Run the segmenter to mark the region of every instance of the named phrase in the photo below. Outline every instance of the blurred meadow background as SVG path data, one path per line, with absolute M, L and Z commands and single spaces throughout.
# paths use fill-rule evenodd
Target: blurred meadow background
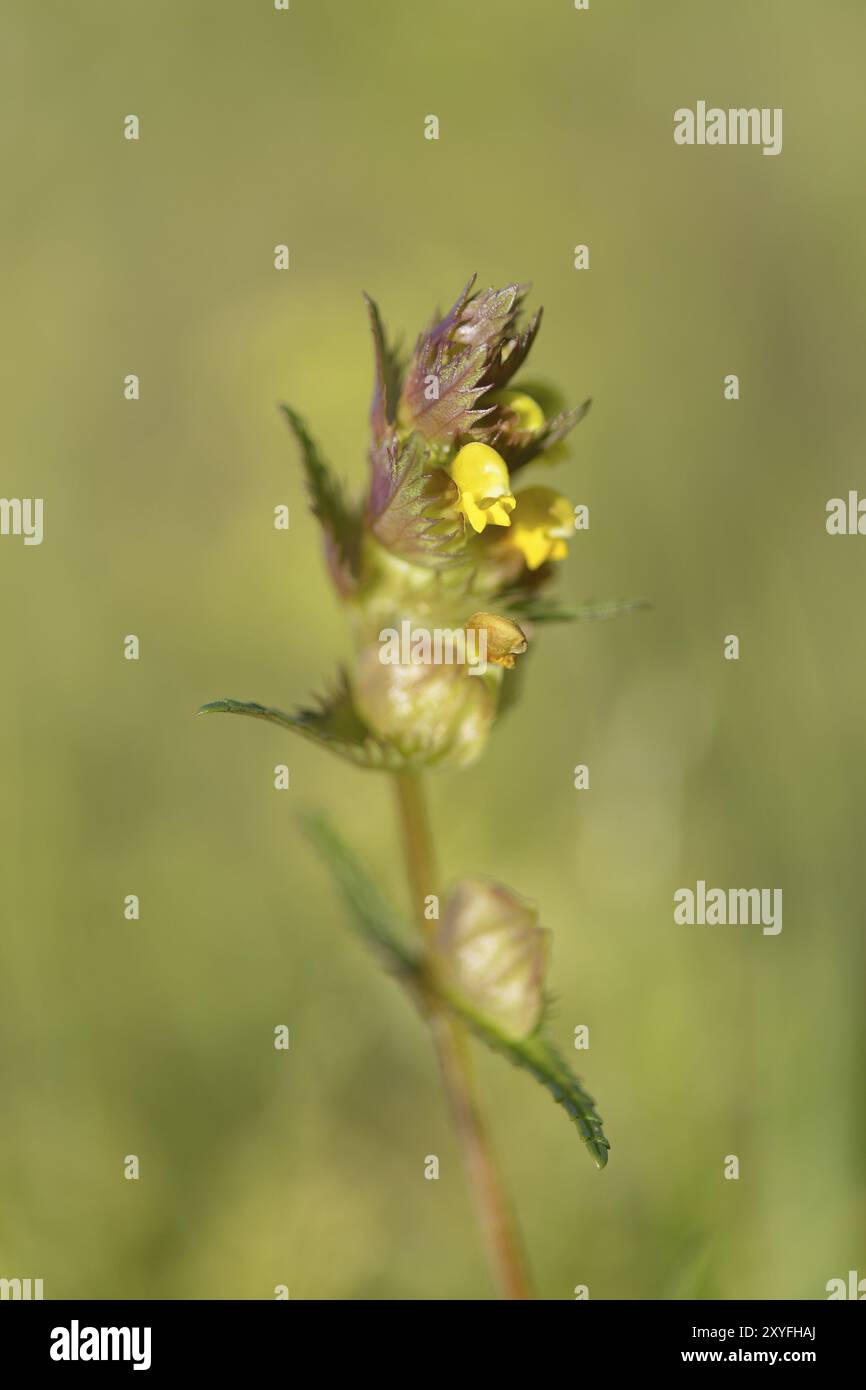
M 825 502 L 863 484 L 865 8 L 848 0 L 594 2 L 583 14 L 568 0 L 296 1 L 282 14 L 267 0 L 90 0 L 7 7 L 3 18 L 2 495 L 45 498 L 45 543 L 0 538 L 2 806 L 0 1277 L 43 1277 L 46 1298 L 268 1298 L 284 1283 L 294 1299 L 471 1299 L 492 1297 L 427 1036 L 400 992 L 363 953 L 331 883 L 295 825 L 299 807 L 324 808 L 402 907 L 405 895 L 389 786 L 263 724 L 193 717 L 199 704 L 224 694 L 290 708 L 323 686 L 349 648 L 278 401 L 295 405 L 350 484 L 363 483 L 372 359 L 362 289 L 408 342 L 475 270 L 483 285 L 529 280 L 546 317 L 530 371 L 594 406 L 551 480 L 592 514 L 559 578 L 569 599 L 647 597 L 654 609 L 610 623 L 545 629 L 530 657 L 524 696 L 473 770 L 433 776 L 430 789 L 445 876 L 489 874 L 536 900 L 552 933 L 556 1036 L 597 1098 L 613 1148 L 608 1169 L 597 1173 L 567 1119 L 529 1078 L 477 1051 L 480 1086 L 541 1297 L 568 1300 L 579 1283 L 595 1298 L 824 1298 L 827 1279 L 866 1269 L 863 801 L 864 540 L 826 536 Z M 673 111 L 697 102 L 784 108 L 784 152 L 674 146 Z M 784 889 L 784 929 L 674 927 L 672 894 L 696 882 Z M 740 662 L 721 659 L 725 634 L 740 636 Z M 140 374 L 141 401 L 123 400 L 123 377 Z M 273 765 L 286 761 L 292 790 L 274 791 Z M 573 790 L 574 764 L 590 765 L 591 790 Z M 140 142 L 121 138 L 126 114 L 141 117 Z M 123 898 L 140 894 L 141 921 L 124 921 Z M 579 1023 L 590 1026 L 590 1051 L 569 1050 Z M 740 402 L 723 400 L 723 377 L 740 375 Z M 573 270 L 575 244 L 590 245 L 591 270 Z M 277 503 L 291 506 L 290 532 L 272 528 Z M 440 1181 L 423 1180 L 424 1155 L 440 1156 Z M 141 1180 L 123 1180 L 124 1155 L 139 1155 Z M 127 633 L 140 636 L 140 662 L 122 659 Z M 291 1027 L 290 1052 L 272 1047 L 277 1023 Z M 273 246 L 286 242 L 291 270 L 273 269 Z M 440 117 L 440 141 L 423 140 L 425 115 Z M 726 1154 L 739 1155 L 740 1181 L 723 1179 Z

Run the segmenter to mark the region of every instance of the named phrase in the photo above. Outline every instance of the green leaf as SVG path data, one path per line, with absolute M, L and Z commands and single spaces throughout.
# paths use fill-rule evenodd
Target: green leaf
M 484 383 L 486 390 L 498 391 L 504 388 L 526 360 L 539 331 L 543 315 L 541 306 L 535 313 L 525 329 L 505 338 L 497 347 L 495 354 L 485 373 Z M 554 406 L 548 405 L 534 389 L 519 387 L 537 400 L 548 419 L 564 408 L 564 402 L 558 397 Z M 548 401 L 553 398 L 548 390 L 545 394 Z
M 509 616 L 518 616 L 535 623 L 583 621 L 606 621 L 632 612 L 651 609 L 652 605 L 648 600 L 591 601 L 570 609 L 561 608 L 554 604 L 540 601 L 530 595 L 516 598 L 505 605 L 505 610 Z
M 423 1008 L 423 998 L 432 996 L 448 1006 L 484 1044 L 530 1074 L 549 1091 L 574 1122 L 598 1169 L 606 1166 L 609 1147 L 595 1103 L 553 1045 L 539 1030 L 519 1042 L 506 1037 L 495 1025 L 472 1010 L 466 1002 L 444 990 L 441 983 L 432 980 L 420 957 L 401 943 L 411 932 L 403 919 L 383 897 L 377 885 L 328 823 L 322 817 L 310 817 L 304 822 L 308 834 L 330 866 L 354 914 L 356 926 L 393 974 L 397 974 Z
M 415 955 L 400 939 L 408 930 L 400 917 L 390 906 L 372 879 L 362 868 L 325 817 L 311 814 L 300 818 L 304 830 L 332 872 L 353 914 L 357 928 L 388 970 L 410 984 L 420 976 L 420 964 Z
M 368 310 L 374 345 L 375 367 L 375 382 L 370 415 L 372 432 L 375 440 L 380 440 L 395 420 L 401 384 L 402 368 L 400 353 L 396 347 L 388 344 L 377 304 L 368 294 L 363 295 Z
M 362 532 L 359 513 L 347 503 L 342 485 L 320 453 L 301 416 L 284 403 L 281 408 L 293 433 L 300 450 L 312 510 L 326 532 L 328 560 L 333 576 L 341 591 L 350 588 L 359 575 Z
M 526 1070 L 549 1091 L 574 1122 L 596 1165 L 600 1170 L 607 1164 L 610 1145 L 602 1129 L 603 1122 L 595 1107 L 595 1102 L 552 1043 L 540 1030 L 520 1042 L 507 1038 L 486 1020 L 470 1011 L 458 999 L 448 999 L 452 1009 L 464 1020 L 471 1031 L 493 1050 L 508 1058 L 514 1065 Z
M 457 500 L 457 489 L 449 475 L 433 463 L 429 447 L 421 434 L 416 431 L 405 440 L 386 439 L 371 454 L 372 478 L 368 515 L 372 532 L 385 548 L 412 562 L 433 567 L 451 564 L 464 544 L 464 530 L 461 517 L 443 518 L 443 511 Z
M 275 708 L 229 698 L 218 699 L 201 707 L 197 714 L 225 713 L 238 714 L 270 722 L 296 733 L 344 758 L 359 767 L 372 770 L 396 771 L 405 766 L 405 759 L 397 750 L 371 732 L 361 719 L 354 707 L 345 674 L 341 672 L 333 695 L 320 697 L 317 709 L 299 709 L 294 715 Z

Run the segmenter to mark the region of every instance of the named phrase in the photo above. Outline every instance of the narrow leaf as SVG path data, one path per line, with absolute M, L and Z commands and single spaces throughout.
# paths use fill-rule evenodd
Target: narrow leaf
M 517 1041 L 507 1037 L 488 1020 L 475 1013 L 459 998 L 448 996 L 448 1004 L 477 1037 L 517 1066 L 527 1071 L 546 1088 L 572 1119 L 598 1168 L 603 1168 L 608 1160 L 609 1142 L 603 1133 L 603 1122 L 595 1107 L 595 1101 L 546 1036 L 539 1029 L 525 1039 Z
M 648 600 L 592 601 L 567 609 L 526 596 L 516 598 L 505 606 L 507 612 L 537 624 L 556 622 L 587 621 L 606 621 L 632 612 L 652 609 L 652 605 Z
M 397 771 L 405 765 L 405 760 L 398 751 L 372 733 L 355 710 L 344 674 L 340 673 L 335 691 L 331 695 L 320 697 L 317 708 L 300 710 L 292 714 L 256 703 L 224 698 L 205 704 L 198 714 L 222 713 L 239 714 L 273 723 L 300 735 L 360 767 L 373 770 Z
M 407 931 L 406 925 L 385 899 L 370 875 L 366 873 L 334 829 L 321 815 L 302 816 L 303 829 L 332 872 L 353 914 L 355 926 L 388 970 L 410 983 L 419 973 L 419 964 L 414 954 L 400 939 Z
M 302 417 L 284 403 L 281 408 L 294 435 L 300 451 L 312 510 L 322 526 L 326 537 L 326 552 L 331 574 L 342 593 L 351 588 L 360 571 L 361 526 L 358 512 L 347 503 L 342 486 L 323 457 L 307 429 Z
M 399 353 L 396 347 L 388 345 L 378 307 L 371 297 L 365 294 L 364 299 L 368 309 L 374 345 L 375 365 L 375 382 L 370 414 L 371 426 L 374 440 L 380 440 L 395 420 L 401 381 L 401 366 Z
M 526 328 L 507 339 L 498 347 L 494 359 L 489 365 L 485 374 L 484 382 L 486 390 L 497 391 L 504 388 L 525 361 L 541 326 L 543 311 L 540 307 L 535 313 Z

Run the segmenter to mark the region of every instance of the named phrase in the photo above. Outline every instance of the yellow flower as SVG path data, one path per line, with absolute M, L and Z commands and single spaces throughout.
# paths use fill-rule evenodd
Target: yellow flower
M 512 527 L 507 541 L 520 550 L 530 570 L 536 570 L 547 561 L 564 559 L 567 554 L 567 539 L 574 532 L 574 511 L 567 499 L 551 489 L 541 486 L 529 488 L 517 495 Z
M 482 533 L 488 524 L 508 527 L 511 523 L 509 513 L 515 508 L 515 500 L 509 489 L 510 483 L 508 468 L 501 456 L 491 447 L 479 442 L 471 442 L 460 449 L 451 466 L 451 474 L 459 493 L 457 508 L 466 518 L 475 532 Z
M 489 398 L 492 402 L 506 407 L 516 417 L 518 428 L 522 431 L 534 433 L 540 430 L 546 423 L 544 412 L 538 403 L 530 396 L 522 392 L 514 390 L 501 390 Z

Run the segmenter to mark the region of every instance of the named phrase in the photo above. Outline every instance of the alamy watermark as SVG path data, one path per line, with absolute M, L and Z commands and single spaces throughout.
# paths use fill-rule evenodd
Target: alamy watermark
M 762 155 L 776 156 L 782 152 L 783 108 L 709 108 L 704 100 L 696 102 L 696 109 L 680 108 L 674 112 L 674 141 L 679 145 L 762 145 Z
M 0 1278 L 0 1300 L 26 1301 L 33 1300 L 43 1300 L 43 1279 Z
M 41 545 L 43 538 L 43 498 L 0 498 L 0 535 L 22 536 L 24 546 Z
M 860 1278 L 857 1270 L 848 1270 L 847 1282 L 844 1278 L 833 1278 L 828 1281 L 825 1286 L 829 1301 L 840 1300 L 851 1300 L 862 1301 L 866 1300 L 866 1278 Z
M 152 1331 L 150 1327 L 103 1327 L 87 1326 L 81 1327 L 77 1319 L 73 1319 L 69 1327 L 57 1326 L 51 1330 L 50 1358 L 55 1361 L 121 1361 L 132 1362 L 132 1368 L 136 1371 L 149 1369 L 151 1365 L 151 1343 Z
M 707 888 L 705 881 L 698 880 L 695 889 L 679 888 L 674 893 L 674 922 L 678 925 L 762 925 L 764 935 L 776 935 L 782 931 L 782 889 Z
M 456 665 L 467 666 L 469 675 L 483 675 L 487 670 L 487 631 L 483 628 L 414 628 L 409 620 L 403 620 L 399 631 L 395 628 L 383 628 L 379 634 L 379 660 L 384 665 Z

